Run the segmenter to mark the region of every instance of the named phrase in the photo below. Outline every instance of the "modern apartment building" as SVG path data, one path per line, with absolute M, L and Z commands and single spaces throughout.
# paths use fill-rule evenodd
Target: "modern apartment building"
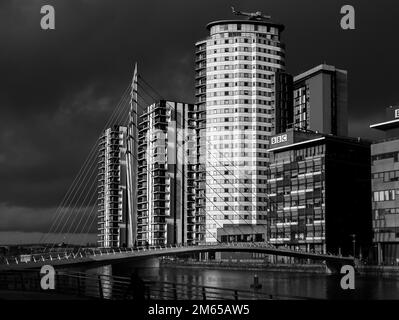
M 210 35 L 205 39 L 196 43 L 196 94 L 198 111 L 199 135 L 198 151 L 201 169 L 197 173 L 197 188 L 199 195 L 197 213 L 206 220 L 206 229 L 205 238 L 206 242 L 216 242 L 219 228 L 243 224 L 248 225 L 262 224 L 266 222 L 265 214 L 267 207 L 264 186 L 266 182 L 266 171 L 269 161 L 269 154 L 265 151 L 269 146 L 269 138 L 275 131 L 275 117 L 277 101 L 277 76 L 285 71 L 285 51 L 281 36 L 284 26 L 259 17 L 254 19 L 244 20 L 224 20 L 211 22 L 207 26 Z M 279 98 L 286 96 L 280 93 Z
M 332 134 L 340 136 L 348 136 L 347 106 L 348 102 L 347 93 L 347 71 L 338 69 L 333 66 L 325 64 L 322 64 L 313 68 L 294 77 L 293 104 L 293 117 L 291 126 L 301 130 L 306 130 L 315 131 L 326 134 Z
M 98 245 L 102 248 L 123 247 L 127 246 L 127 237 L 128 237 L 126 225 L 127 219 L 127 206 L 126 171 L 126 143 L 127 127 L 116 125 L 105 130 L 99 140 L 98 177 Z
M 268 151 L 271 155 L 270 166 L 267 170 L 267 196 L 269 200 L 269 206 L 267 215 L 269 228 L 268 240 L 277 246 L 286 246 L 292 248 L 318 252 L 351 255 L 356 251 L 356 256 L 367 251 L 371 242 L 371 220 L 369 216 L 371 207 L 370 168 L 370 143 L 359 139 L 318 134 L 294 130 L 292 129 L 283 134 L 277 135 L 271 138 L 272 147 Z
M 399 106 L 392 106 L 386 109 L 386 121 L 372 125 L 369 127 L 385 132 L 385 139 L 373 143 L 371 147 L 372 175 L 372 184 L 373 200 L 372 204 L 373 234 L 373 242 L 376 247 L 378 264 L 395 264 L 399 262 Z
M 195 203 L 195 217 L 198 222 L 199 220 L 197 236 L 199 242 L 205 242 L 206 230 L 206 197 L 205 193 L 206 189 L 206 127 L 206 58 L 207 52 L 206 39 L 197 43 L 195 49 L 195 92 L 196 102 L 195 106 L 196 114 L 196 142 L 197 159 L 195 167 L 195 179 L 194 183 L 196 192 Z
M 144 114 L 140 118 L 138 137 L 138 205 L 137 246 L 177 244 L 183 243 L 196 244 L 201 240 L 201 221 L 196 218 L 195 191 L 195 174 L 197 159 L 195 120 L 196 108 L 191 104 L 161 100 L 149 106 Z

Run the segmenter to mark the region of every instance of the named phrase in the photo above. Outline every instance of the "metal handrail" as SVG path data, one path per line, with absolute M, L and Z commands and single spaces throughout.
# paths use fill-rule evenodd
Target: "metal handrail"
M 82 296 L 86 298 L 103 299 L 133 299 L 137 298 L 133 291 L 133 284 L 129 277 L 125 277 L 102 274 L 96 274 L 77 272 L 56 271 L 56 286 L 55 290 L 48 293 L 67 294 L 78 297 Z M 221 299 L 233 300 L 244 299 L 309 299 L 301 297 L 277 295 L 257 291 L 241 290 L 189 284 L 177 283 L 165 281 L 150 281 L 144 280 L 141 294 L 142 298 L 149 299 Z M 8 271 L 0 274 L 0 289 L 17 291 L 21 290 L 34 292 L 41 291 L 40 284 L 40 273 L 32 271 Z
M 95 249 L 89 248 L 81 248 L 75 253 L 72 251 L 55 251 L 57 256 L 52 256 L 53 252 L 49 252 L 46 254 L 36 253 L 28 255 L 33 259 L 28 262 L 39 263 L 45 261 L 77 259 L 83 259 L 97 256 L 96 255 L 96 250 L 100 251 L 100 255 L 106 254 L 107 255 L 117 255 L 128 253 L 132 254 L 147 251 L 160 251 L 166 249 L 193 247 L 224 247 L 231 246 L 236 247 L 255 248 L 264 247 L 269 248 L 278 249 L 284 252 L 301 252 L 316 256 L 336 257 L 330 253 L 320 253 L 280 247 L 278 248 L 275 246 L 266 242 L 228 242 L 226 243 L 206 243 L 197 245 L 187 244 L 187 243 L 171 245 L 168 247 L 167 245 L 159 246 L 143 246 L 132 248 L 128 252 L 127 248 L 122 252 L 123 248 L 119 248 L 117 253 L 113 247 L 111 253 L 108 249 L 100 248 Z M 24 261 L 18 256 L 13 256 L 9 257 L 3 257 L 2 262 L 0 259 L 0 264 L 5 264 L 9 265 L 14 264 L 27 263 L 28 261 Z M 336 256 L 338 258 L 350 258 L 352 257 Z

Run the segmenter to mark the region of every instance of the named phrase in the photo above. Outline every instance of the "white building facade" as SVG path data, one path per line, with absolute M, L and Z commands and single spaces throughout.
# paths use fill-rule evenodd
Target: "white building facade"
M 199 223 L 195 218 L 195 193 L 194 178 L 196 159 L 196 142 L 194 113 L 194 104 L 161 100 L 147 107 L 146 113 L 141 115 L 139 124 L 138 169 L 138 219 L 137 246 L 155 245 L 188 244 L 197 244 L 196 233 Z
M 105 130 L 99 140 L 98 175 L 98 244 L 100 248 L 127 247 L 127 233 L 126 228 L 127 216 L 126 199 L 127 195 L 126 186 L 126 143 L 127 127 L 116 125 Z
M 203 135 L 206 142 L 204 147 L 201 151 L 206 170 L 204 187 L 205 197 L 204 211 L 206 226 L 205 242 L 216 242 L 218 229 L 228 225 L 245 225 L 266 224 L 267 201 L 265 197 L 266 171 L 269 161 L 268 149 L 270 136 L 275 133 L 276 87 L 276 74 L 285 71 L 285 50 L 280 38 L 284 27 L 266 20 L 224 20 L 213 22 L 207 25 L 210 34 L 208 38 L 196 44 L 196 91 L 197 103 L 204 109 L 206 124 Z

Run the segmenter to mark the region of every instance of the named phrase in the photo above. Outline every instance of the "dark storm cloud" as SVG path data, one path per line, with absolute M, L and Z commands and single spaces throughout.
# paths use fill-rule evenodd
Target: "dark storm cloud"
M 96 206 L 93 206 L 77 208 L 73 207 L 69 208 L 64 207 L 54 208 L 50 207 L 45 209 L 24 207 L 1 204 L 0 207 L 1 216 L 0 225 L 0 232 L 12 230 L 23 232 L 31 232 L 38 231 L 46 233 L 48 232 L 63 233 L 78 233 L 83 231 L 87 232 L 88 231 L 92 232 L 96 230 Z M 57 214 L 57 219 L 52 221 L 48 218 L 56 212 Z
M 382 119 L 384 107 L 399 101 L 396 78 L 399 70 L 398 43 L 395 38 L 399 25 L 397 18 L 399 11 L 395 1 L 349 1 L 356 9 L 356 31 L 344 31 L 339 28 L 340 7 L 347 3 L 342 1 L 286 0 L 262 1 L 177 1 L 85 0 L 63 1 L 45 0 L 16 1 L 2 0 L 0 4 L 0 220 L 2 230 L 43 231 L 88 153 L 107 119 L 131 78 L 134 61 L 138 61 L 140 74 L 165 98 L 173 100 L 193 101 L 194 85 L 193 59 L 194 43 L 207 35 L 205 26 L 209 21 L 230 18 L 230 5 L 246 11 L 262 11 L 272 15 L 274 19 L 286 25 L 283 38 L 287 46 L 287 71 L 296 74 L 325 61 L 349 71 L 350 133 L 356 136 L 377 137 L 367 128 L 372 121 Z M 40 7 L 45 4 L 54 5 L 56 13 L 56 31 L 44 31 L 40 29 Z

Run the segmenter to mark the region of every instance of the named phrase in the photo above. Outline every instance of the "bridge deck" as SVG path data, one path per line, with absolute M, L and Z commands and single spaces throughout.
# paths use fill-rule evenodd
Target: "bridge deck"
M 289 249 L 278 248 L 261 243 L 257 244 L 251 243 L 232 243 L 230 244 L 202 245 L 194 246 L 182 246 L 162 247 L 147 249 L 130 249 L 108 250 L 106 252 L 93 250 L 84 250 L 84 254 L 71 254 L 63 256 L 55 254 L 45 256 L 41 255 L 33 257 L 34 261 L 27 262 L 9 261 L 6 264 L 0 265 L 0 270 L 11 270 L 22 269 L 39 268 L 44 265 L 51 265 L 64 268 L 89 264 L 105 265 L 117 262 L 129 261 L 164 256 L 171 256 L 185 254 L 207 252 L 248 252 L 282 256 L 323 261 L 342 264 L 354 264 L 354 258 L 324 254 L 291 250 Z

